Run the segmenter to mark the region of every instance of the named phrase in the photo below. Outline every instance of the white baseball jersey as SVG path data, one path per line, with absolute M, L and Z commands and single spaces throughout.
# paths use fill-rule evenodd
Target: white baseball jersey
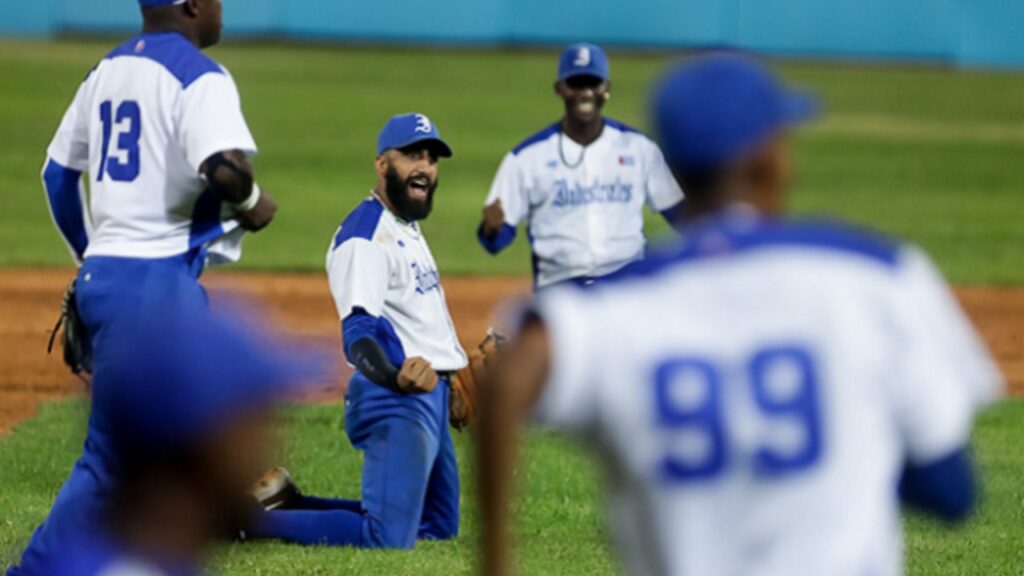
M 551 334 L 553 366 L 536 415 L 545 422 L 582 432 L 598 444 L 610 468 L 612 522 L 630 573 L 711 576 L 895 576 L 902 572 L 900 508 L 895 491 L 904 463 L 929 464 L 968 444 L 975 410 L 998 395 L 1003 383 L 993 361 L 943 281 L 924 254 L 833 225 L 764 223 L 735 215 L 696 230 L 684 246 L 590 290 L 561 286 L 539 296 L 537 307 Z
M 198 169 L 206 159 L 217 152 L 235 149 L 254 155 L 257 149 L 241 111 L 239 96 L 231 75 L 178 33 L 140 34 L 114 50 L 85 78 L 48 149 L 50 160 L 64 167 L 89 174 L 91 231 L 85 256 L 100 255 L 145 258 L 160 258 L 178 255 L 203 246 L 237 228 L 237 222 L 228 219 L 231 212 L 209 191 Z
M 682 200 L 683 194 L 669 170 L 657 145 L 639 131 L 607 118 L 602 133 L 596 141 L 584 148 L 562 133 L 558 122 L 527 139 L 505 156 L 494 179 L 486 204 L 501 200 L 507 224 L 514 227 L 525 221 L 534 258 L 534 274 L 537 288 L 573 278 L 604 276 L 643 256 L 646 244 L 643 232 L 643 205 L 659 212 L 672 207 Z
M 358 307 L 386 322 L 397 336 L 405 357 L 423 356 L 438 371 L 453 371 L 466 367 L 467 357 L 458 340 L 433 256 L 418 224 L 405 222 L 393 214 L 374 196 L 359 205 L 346 219 L 335 235 L 327 257 L 327 270 L 330 287 L 339 316 L 343 320 Z

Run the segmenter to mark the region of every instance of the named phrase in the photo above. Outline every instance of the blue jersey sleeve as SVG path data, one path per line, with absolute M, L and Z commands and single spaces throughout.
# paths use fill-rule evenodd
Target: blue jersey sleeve
M 933 462 L 919 465 L 906 464 L 899 485 L 899 495 L 904 504 L 932 514 L 951 522 L 965 520 L 974 508 L 977 500 L 977 491 L 974 474 L 969 455 L 969 450 L 965 447 Z
M 497 254 L 512 244 L 516 237 L 517 233 L 517 228 L 506 223 L 495 233 L 491 235 L 484 234 L 483 225 L 482 223 L 478 229 L 477 234 L 478 240 L 483 247 L 491 254 Z
M 88 235 L 81 191 L 81 172 L 61 165 L 52 159 L 48 159 L 42 175 L 43 183 L 53 220 L 77 262 L 81 262 L 88 244 Z

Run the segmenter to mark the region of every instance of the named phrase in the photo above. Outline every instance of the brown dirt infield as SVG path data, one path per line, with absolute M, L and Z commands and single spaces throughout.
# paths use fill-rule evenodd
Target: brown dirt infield
M 46 355 L 46 345 L 50 330 L 55 320 L 62 292 L 73 271 L 66 269 L 0 269 L 0 434 L 6 433 L 18 422 L 34 414 L 39 403 L 84 392 L 84 385 L 65 370 L 58 354 Z M 317 274 L 268 274 L 222 272 L 210 274 L 204 281 L 216 298 L 230 292 L 257 300 L 269 311 L 275 325 L 294 336 L 340 349 L 340 329 L 324 276 Z M 1024 396 L 1024 289 L 968 287 L 957 289 L 958 296 L 996 355 L 1010 384 L 1011 393 Z M 515 294 L 529 294 L 529 281 L 518 278 L 447 278 L 444 284 L 457 328 L 466 344 L 472 344 L 484 335 L 496 304 Z M 337 399 L 342 391 L 339 378 L 335 383 L 325 383 L 316 399 Z

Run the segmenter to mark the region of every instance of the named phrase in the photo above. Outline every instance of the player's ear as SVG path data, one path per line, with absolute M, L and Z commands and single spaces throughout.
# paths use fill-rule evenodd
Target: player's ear
M 386 152 L 377 156 L 374 163 L 377 174 L 379 177 L 383 178 L 386 173 L 389 164 L 386 156 L 387 152 Z
M 183 5 L 183 9 L 189 17 L 195 18 L 199 16 L 200 10 L 200 0 L 187 0 Z
M 560 98 L 564 98 L 563 90 L 564 86 L 564 81 L 556 81 L 553 85 L 553 89 L 555 94 Z

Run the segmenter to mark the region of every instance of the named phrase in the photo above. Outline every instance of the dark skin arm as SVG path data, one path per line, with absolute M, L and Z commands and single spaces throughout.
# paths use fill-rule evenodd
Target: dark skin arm
M 483 527 L 482 532 L 482 573 L 492 576 L 510 576 L 514 573 L 509 532 L 510 517 L 509 502 L 514 492 L 513 473 L 518 457 L 518 440 L 523 420 L 539 397 L 548 375 L 550 363 L 550 345 L 547 332 L 540 320 L 535 318 L 527 321 L 519 336 L 503 349 L 482 386 L 479 425 L 476 447 Z
M 220 196 L 222 200 L 232 205 L 239 204 L 249 198 L 253 190 L 254 182 L 254 169 L 247 156 L 239 150 L 230 150 L 217 153 L 206 160 L 200 167 L 200 173 L 206 177 L 210 189 Z M 277 209 L 277 204 L 269 194 L 263 191 L 257 203 L 249 210 L 236 212 L 237 218 L 244 229 L 255 232 L 265 228 L 275 216 Z
M 493 237 L 501 228 L 505 221 L 505 215 L 500 200 L 496 200 L 495 202 L 487 206 L 483 210 L 483 214 L 482 221 L 483 231 L 486 236 Z

